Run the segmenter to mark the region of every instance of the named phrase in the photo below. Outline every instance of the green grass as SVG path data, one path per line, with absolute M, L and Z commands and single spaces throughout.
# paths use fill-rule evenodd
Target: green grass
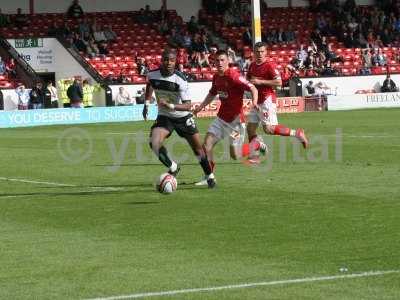
M 348 274 L 371 271 L 400 270 L 400 180 L 400 109 L 382 109 L 361 111 L 313 113 L 280 116 L 280 121 L 286 125 L 303 127 L 316 142 L 307 153 L 303 149 L 297 153 L 305 161 L 293 160 L 293 146 L 289 139 L 275 137 L 267 140 L 274 143 L 272 155 L 257 168 L 223 159 L 223 146 L 217 148 L 220 158 L 216 171 L 218 189 L 196 188 L 190 183 L 202 177 L 201 170 L 185 143 L 177 143 L 173 150 L 176 157 L 186 156 L 178 182 L 178 192 L 167 196 L 155 192 L 152 185 L 155 178 L 165 170 L 149 151 L 146 142 L 137 143 L 141 132 L 148 132 L 151 123 L 118 123 L 112 124 L 9 129 L 1 129 L 0 158 L 0 177 L 62 183 L 70 186 L 28 183 L 0 180 L 0 299 L 80 299 L 137 293 L 322 276 L 341 275 L 339 268 L 348 267 Z M 215 291 L 150 298 L 159 299 L 398 299 L 400 294 L 400 273 L 382 276 Z M 88 158 L 77 164 L 61 158 L 60 149 L 66 152 L 68 141 L 59 145 L 59 138 L 70 132 L 80 128 L 91 140 L 92 150 Z M 84 140 L 71 140 L 72 147 L 82 156 L 89 143 Z M 342 147 L 335 146 L 337 127 L 342 129 Z M 198 120 L 201 133 L 205 132 L 210 120 Z M 136 157 L 143 143 L 142 160 Z M 113 163 L 120 153 L 121 164 Z M 338 158 L 334 157 L 337 149 L 342 149 Z M 321 148 L 328 154 L 321 157 Z

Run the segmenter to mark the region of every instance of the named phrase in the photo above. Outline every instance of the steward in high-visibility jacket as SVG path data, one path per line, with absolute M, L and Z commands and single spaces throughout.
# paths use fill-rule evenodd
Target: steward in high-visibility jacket
M 70 100 L 68 96 L 67 95 L 67 91 L 70 85 L 71 86 L 73 82 L 74 81 L 68 78 L 66 79 L 62 79 L 58 81 L 59 100 L 63 103 L 64 107 L 69 107 L 70 105 Z
M 86 79 L 84 80 L 83 81 L 83 87 L 82 85 L 83 91 L 83 103 L 84 107 L 92 107 L 93 105 L 93 94 L 100 89 L 100 85 L 96 84 L 94 85 L 90 85 L 88 80 Z

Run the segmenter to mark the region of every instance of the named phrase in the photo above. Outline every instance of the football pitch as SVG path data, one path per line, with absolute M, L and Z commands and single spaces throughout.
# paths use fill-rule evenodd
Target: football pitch
M 8 129 L 1 129 L 0 158 L 0 299 L 228 299 L 400 299 L 400 108 L 341 112 L 323 112 L 280 115 L 280 122 L 291 127 L 304 127 L 312 142 L 310 149 L 305 151 L 289 138 L 263 136 L 272 151 L 260 165 L 250 166 L 238 161 L 230 161 L 224 144 L 217 147 L 216 190 L 192 185 L 203 175 L 201 169 L 187 145 L 174 135 L 167 143 L 174 157 L 182 163 L 177 192 L 165 196 L 155 191 L 153 182 L 165 169 L 148 149 L 147 136 L 152 122 L 123 123 Z M 211 119 L 197 120 L 201 134 L 205 133 Z

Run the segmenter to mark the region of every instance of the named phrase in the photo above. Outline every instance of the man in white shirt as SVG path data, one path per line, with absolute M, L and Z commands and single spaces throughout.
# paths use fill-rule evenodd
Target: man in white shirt
M 116 105 L 121 106 L 125 105 L 129 105 L 136 104 L 136 103 L 135 99 L 132 99 L 128 92 L 125 90 L 123 86 L 119 87 L 119 93 L 116 95 L 115 100 Z

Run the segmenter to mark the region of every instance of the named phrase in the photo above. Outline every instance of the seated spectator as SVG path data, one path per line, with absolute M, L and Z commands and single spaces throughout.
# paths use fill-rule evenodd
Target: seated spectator
M 188 23 L 187 24 L 187 29 L 189 33 L 194 34 L 198 32 L 199 30 L 199 26 L 195 16 L 191 16 L 191 17 Z
M 272 44 L 276 44 L 278 42 L 277 37 L 277 33 L 276 29 L 273 29 L 267 33 L 266 38 L 265 38 L 267 43 Z
M 9 76 L 9 77 L 14 78 L 18 77 L 17 76 L 16 68 L 16 64 L 14 58 L 10 58 L 8 62 L 6 64 L 6 71 Z
M 385 47 L 389 47 L 392 43 L 394 38 L 392 33 L 387 29 L 389 28 L 385 28 L 382 34 L 381 39 L 384 46 Z
M 203 51 L 198 54 L 200 55 L 197 55 L 197 65 L 200 67 L 210 67 L 210 64 L 208 58 L 208 54 L 204 51 Z
M 109 51 L 107 47 L 107 43 L 103 42 L 98 45 L 99 53 L 100 55 L 107 56 L 109 53 Z
M 74 36 L 73 41 L 73 45 L 79 52 L 83 52 L 85 53 L 87 52 L 87 48 L 85 43 L 81 38 L 79 34 L 80 33 L 75 33 Z
M 362 50 L 362 60 L 363 64 L 369 67 L 373 66 L 372 65 L 372 57 L 371 53 L 369 49 L 366 49 Z
M 192 44 L 192 38 L 188 31 L 186 30 L 185 30 L 183 35 L 182 36 L 182 46 L 187 49 L 191 50 Z
M 103 33 L 105 37 L 106 41 L 111 42 L 116 40 L 117 39 L 117 35 L 112 29 L 111 25 L 104 25 L 103 29 Z
M 306 95 L 304 96 L 310 96 L 315 94 L 315 88 L 313 82 L 314 81 L 309 81 L 305 87 L 305 89 Z
M 383 83 L 382 87 L 381 88 L 381 92 L 385 93 L 386 92 L 397 92 L 398 90 L 398 89 L 394 81 L 390 78 L 390 74 L 387 74 L 387 76 Z
M 91 58 L 96 57 L 100 55 L 100 52 L 98 47 L 93 38 L 91 37 L 88 41 L 86 45 L 87 54 L 88 54 Z
M 44 100 L 45 95 L 43 89 L 42 83 L 41 82 L 37 82 L 35 87 L 33 87 L 29 94 L 30 98 L 29 103 L 29 108 L 32 109 L 40 109 L 44 107 Z
M 385 66 L 387 63 L 386 56 L 382 53 L 382 49 L 378 48 L 379 49 L 375 49 L 371 59 L 373 65 L 374 64 L 375 66 L 376 62 L 379 66 Z
M 3 27 L 5 27 L 9 25 L 10 23 L 10 19 L 8 15 L 2 13 L 1 7 L 0 9 L 0 28 Z
M 78 0 L 74 0 L 71 5 L 68 9 L 67 13 L 68 17 L 77 19 L 82 17 L 84 13 L 82 8 L 79 4 L 79 2 Z
M 135 99 L 132 99 L 128 92 L 121 86 L 120 88 L 119 86 L 119 91 L 115 98 L 115 104 L 119 106 L 130 105 L 136 104 L 136 103 Z
M 216 55 L 216 51 L 217 53 L 218 49 L 216 45 L 214 45 L 210 47 L 210 52 L 208 58 L 210 65 L 214 67 L 215 65 Z M 229 50 L 229 47 L 228 48 Z M 229 56 L 229 53 L 228 54 Z M 236 55 L 235 56 L 236 58 Z M 228 58 L 229 60 L 229 57 Z
M 146 58 L 141 57 L 137 57 L 137 70 L 139 75 L 147 75 L 149 68 L 145 59 Z
M 328 43 L 328 47 L 325 53 L 326 60 L 330 60 L 332 62 L 344 62 L 344 60 L 342 56 L 338 56 L 332 48 L 333 43 Z
M 284 31 L 282 27 L 281 26 L 276 34 L 276 39 L 278 43 L 286 43 L 286 37 Z
M 370 67 L 369 67 L 367 62 L 365 62 L 363 66 L 363 67 L 360 68 L 359 73 L 361 75 L 371 75 L 371 71 Z
M 24 14 L 22 14 L 22 12 L 21 8 L 19 8 L 17 9 L 17 13 L 14 17 L 14 23 L 16 27 L 21 28 L 28 25 L 29 21 L 28 17 Z
M 252 46 L 252 34 L 249 27 L 246 27 L 246 29 L 244 33 L 242 35 L 242 40 L 244 44 L 244 45 L 251 46 Z
M 83 38 L 86 36 L 90 36 L 91 32 L 91 27 L 88 22 L 87 18 L 86 17 L 79 23 L 78 27 L 78 31 L 82 39 Z
M 188 82 L 195 81 L 196 79 L 196 77 L 192 74 L 185 71 L 184 66 L 183 64 L 178 64 L 178 71 L 183 74 L 184 78 L 185 77 Z
M 325 76 L 338 76 L 338 71 L 331 65 L 331 61 L 329 60 L 327 60 L 325 65 L 321 71 L 320 75 Z
M 29 92 L 26 90 L 24 85 L 21 85 L 16 88 L 16 92 L 18 100 L 18 110 L 28 110 L 30 98 Z
M 2 59 L 1 55 L 0 58 L 0 75 L 4 75 L 6 72 L 6 65 Z
M 95 23 L 94 24 L 92 27 L 93 32 L 93 36 L 96 42 L 97 43 L 101 43 L 107 41 L 107 39 L 103 30 Z
M 287 43 L 291 43 L 291 42 L 295 41 L 296 37 L 291 24 L 289 24 L 286 31 L 284 33 L 285 39 Z
M 361 31 L 360 30 L 356 36 L 355 42 L 357 47 L 362 48 L 366 48 L 368 43 L 366 39 Z

